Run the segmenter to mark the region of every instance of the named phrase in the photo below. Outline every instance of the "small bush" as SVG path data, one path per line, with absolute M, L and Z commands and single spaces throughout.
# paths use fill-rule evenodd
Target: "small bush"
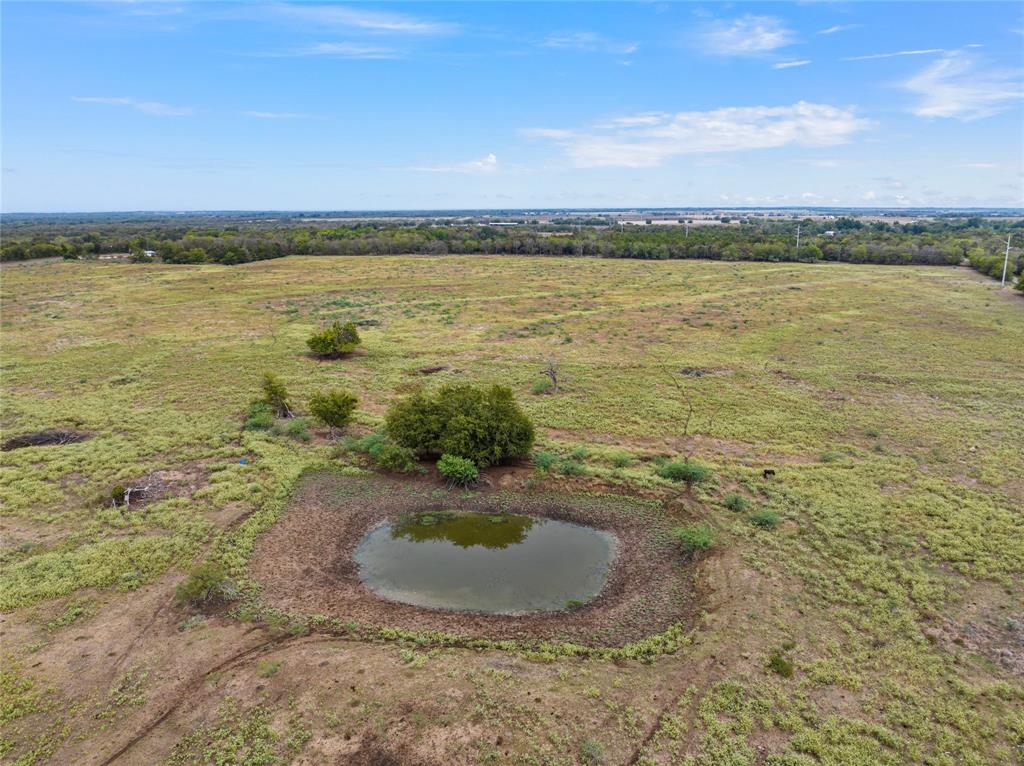
M 602 745 L 597 741 L 593 739 L 587 739 L 581 742 L 579 756 L 580 762 L 586 766 L 600 766 L 604 761 L 604 753 Z
M 826 463 L 830 463 L 838 461 L 842 458 L 842 453 L 834 451 L 830 451 L 822 454 L 820 458 L 821 462 Z
M 774 529 L 780 524 L 780 518 L 778 514 L 769 510 L 761 510 L 753 513 L 748 517 L 751 523 L 763 529 Z
M 708 523 L 697 523 L 673 529 L 673 534 L 679 541 L 686 552 L 693 553 L 708 549 L 713 545 L 715 537 L 715 530 Z
M 580 446 L 573 449 L 568 456 L 570 460 L 580 461 L 584 460 L 590 456 L 590 450 L 584 446 Z
M 307 340 L 307 344 L 311 351 L 317 355 L 336 358 L 353 352 L 361 342 L 356 326 L 353 322 L 344 323 L 335 322 L 322 331 L 313 335 Z
M 250 404 L 244 426 L 244 430 L 268 430 L 273 426 L 274 418 L 273 412 L 269 404 L 265 401 L 261 400 L 257 400 Z
M 733 493 L 726 496 L 724 500 L 724 504 L 727 509 L 736 512 L 746 512 L 749 507 L 749 501 L 741 495 L 736 493 Z
M 280 417 L 288 417 L 292 414 L 289 399 L 289 395 L 285 386 L 276 375 L 270 372 L 266 372 L 263 377 L 262 386 L 264 394 L 264 400 L 274 414 Z
M 127 489 L 122 485 L 118 484 L 113 487 L 111 491 L 111 498 L 115 506 L 120 506 L 124 504 L 126 493 L 127 495 Z
M 688 461 L 673 461 L 665 463 L 656 469 L 655 473 L 660 477 L 674 482 L 684 482 L 688 485 L 705 481 L 710 475 L 710 470 L 701 464 Z
M 531 390 L 534 395 L 543 395 L 551 393 L 553 389 L 553 384 L 548 378 L 543 378 L 537 380 L 533 385 Z
M 515 401 L 511 389 L 499 385 L 483 388 L 462 384 L 443 386 L 432 393 L 420 391 L 393 405 L 388 411 L 385 419 L 388 436 L 399 445 L 409 448 L 419 455 L 435 455 L 450 454 L 470 460 L 482 468 L 528 455 L 535 439 L 534 426 Z
M 274 425 L 271 431 L 274 435 L 283 435 L 298 441 L 309 442 L 312 437 L 309 428 L 308 421 L 304 418 L 294 418 Z
M 614 468 L 627 468 L 634 464 L 634 458 L 629 452 L 615 452 L 610 459 Z
M 479 475 L 478 468 L 472 461 L 452 455 L 444 454 L 437 463 L 438 471 L 453 484 L 461 486 L 468 486 L 476 481 Z
M 550 452 L 542 451 L 543 452 L 536 453 L 533 460 L 534 464 L 540 469 L 546 471 L 552 468 L 557 461 L 557 457 Z
M 560 461 L 557 465 L 558 472 L 565 476 L 585 476 L 589 474 L 588 468 L 581 462 L 574 460 L 567 459 Z
M 372 458 L 376 458 L 381 450 L 388 444 L 387 438 L 383 434 L 377 433 L 372 433 L 364 437 L 354 440 L 350 445 L 352 450 L 368 455 Z
M 350 422 L 358 400 L 354 395 L 341 389 L 337 389 L 326 392 L 317 392 L 309 399 L 309 411 L 318 420 L 331 428 L 342 428 Z
M 880 437 L 881 433 L 879 429 L 874 427 L 866 429 L 865 433 L 868 437 L 872 438 L 876 438 Z
M 415 453 L 408 448 L 390 443 L 386 443 L 370 453 L 379 468 L 386 470 L 408 473 L 418 468 Z
M 200 606 L 204 604 L 219 600 L 231 600 L 235 594 L 234 586 L 227 578 L 225 573 L 221 566 L 212 562 L 205 562 L 194 569 L 186 580 L 180 583 L 176 589 L 176 600 L 181 605 Z
M 766 664 L 767 669 L 787 679 L 792 677 L 794 672 L 794 667 L 792 661 L 787 658 L 781 650 L 775 650 L 769 657 Z

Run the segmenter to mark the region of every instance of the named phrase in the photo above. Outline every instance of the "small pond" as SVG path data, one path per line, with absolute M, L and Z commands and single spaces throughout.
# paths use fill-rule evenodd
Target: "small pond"
M 362 583 L 384 598 L 423 607 L 505 614 L 560 610 L 592 599 L 600 593 L 615 553 L 615 539 L 609 533 L 576 524 L 522 515 L 443 512 L 414 514 L 370 529 L 353 554 Z

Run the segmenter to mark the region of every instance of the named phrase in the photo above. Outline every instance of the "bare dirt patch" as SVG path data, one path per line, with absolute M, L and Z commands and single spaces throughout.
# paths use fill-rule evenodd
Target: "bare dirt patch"
M 410 630 L 435 630 L 476 638 L 570 641 L 591 646 L 619 646 L 662 631 L 675 623 L 693 624 L 703 599 L 698 565 L 688 562 L 670 536 L 668 524 L 651 506 L 624 498 L 562 495 L 501 491 L 479 495 L 424 491 L 424 486 L 380 477 L 349 477 L 319 472 L 304 479 L 282 517 L 258 544 L 250 569 L 262 588 L 261 599 L 268 605 L 293 613 L 325 615 L 370 625 L 382 625 Z M 602 593 L 588 604 L 563 611 L 520 615 L 498 615 L 428 609 L 384 600 L 361 584 L 352 554 L 368 529 L 378 523 L 408 513 L 455 510 L 495 513 L 512 512 L 581 523 L 616 534 L 620 546 Z
M 90 438 L 91 434 L 68 429 L 49 429 L 47 430 L 28 433 L 9 438 L 0 445 L 0 451 L 9 451 L 26 447 L 41 446 L 57 446 L 80 442 Z

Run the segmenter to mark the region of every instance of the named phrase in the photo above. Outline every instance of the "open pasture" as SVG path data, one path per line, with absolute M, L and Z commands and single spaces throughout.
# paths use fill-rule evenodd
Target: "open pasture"
M 2 546 L 0 550 L 0 760 L 6 763 L 471 764 L 1015 764 L 1024 756 L 1024 298 L 969 270 L 954 268 L 466 256 L 462 257 L 294 257 L 235 266 L 41 262 L 2 267 L 3 438 L 51 430 L 76 437 L 1 452 Z M 314 470 L 365 478 L 367 465 L 320 429 L 308 441 L 241 428 L 265 370 L 281 377 L 302 409 L 314 390 L 343 385 L 361 399 L 352 435 L 379 429 L 387 404 L 418 386 L 460 381 L 508 384 L 535 423 L 548 470 L 525 464 L 492 471 L 490 491 L 628 495 L 668 526 L 707 523 L 715 532 L 712 548 L 683 563 L 701 598 L 700 611 L 675 631 L 660 624 L 648 634 L 606 644 L 497 636 L 493 641 L 302 611 L 283 612 L 262 600 L 253 556 Z M 226 608 L 198 613 L 174 604 L 174 589 L 194 565 L 209 558 L 225 565 L 240 593 Z M 324 362 L 305 352 L 309 333 L 336 319 L 358 323 L 363 346 L 348 358 Z M 655 473 L 661 462 L 685 456 L 710 467 L 710 478 L 689 488 Z M 110 493 L 115 486 L 151 486 L 143 501 L 114 505 Z M 561 370 L 558 393 L 533 393 L 549 360 Z M 415 490 L 437 499 L 449 491 L 429 474 Z

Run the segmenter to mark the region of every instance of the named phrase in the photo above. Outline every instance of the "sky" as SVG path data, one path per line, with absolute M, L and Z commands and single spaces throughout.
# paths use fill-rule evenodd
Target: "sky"
M 1016 2 L 584 3 L 452 3 L 1 2 L 0 207 L 5 212 L 160 210 L 328 210 L 695 206 L 1024 207 L 1024 11 Z

